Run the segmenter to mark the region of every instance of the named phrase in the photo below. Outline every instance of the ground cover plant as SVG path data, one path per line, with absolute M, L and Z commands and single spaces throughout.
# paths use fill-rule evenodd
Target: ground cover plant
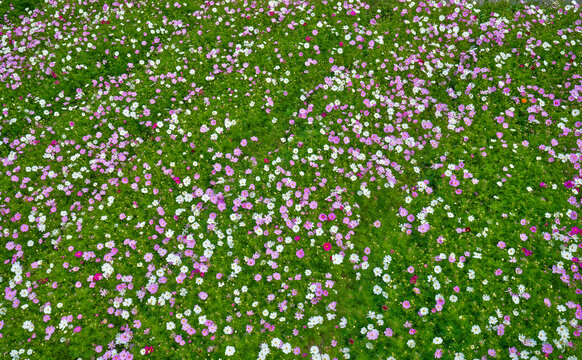
M 13 359 L 569 359 L 579 359 L 582 324 L 579 209 L 582 202 L 581 73 L 582 12 L 576 2 L 551 5 L 505 2 L 356 0 L 336 1 L 46 1 L 0 2 L 0 358 Z

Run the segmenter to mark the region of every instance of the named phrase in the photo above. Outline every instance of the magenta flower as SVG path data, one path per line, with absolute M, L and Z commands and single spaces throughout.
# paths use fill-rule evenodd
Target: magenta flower
M 325 251 L 327 251 L 331 250 L 332 245 L 330 244 L 332 243 L 326 242 L 323 246 Z

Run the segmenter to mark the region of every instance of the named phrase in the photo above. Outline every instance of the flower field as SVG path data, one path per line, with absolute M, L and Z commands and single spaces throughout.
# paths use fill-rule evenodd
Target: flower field
M 0 3 L 0 359 L 311 359 L 315 360 L 542 359 L 582 360 L 581 190 L 582 186 L 582 10 L 575 2 L 541 6 L 520 2 L 479 3 L 463 0 L 169 1 L 13 0 Z

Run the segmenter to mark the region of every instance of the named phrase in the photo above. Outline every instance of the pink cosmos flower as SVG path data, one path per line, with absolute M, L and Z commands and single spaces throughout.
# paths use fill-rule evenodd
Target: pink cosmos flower
M 542 352 L 545 354 L 549 354 L 553 352 L 553 348 L 551 344 L 547 343 L 544 343 L 542 346 Z
M 332 243 L 326 242 L 323 246 L 325 251 L 327 251 L 331 250 L 332 245 L 330 244 Z
M 303 249 L 301 249 L 296 252 L 296 256 L 301 259 L 302 258 L 303 258 L 305 254 L 304 253 Z

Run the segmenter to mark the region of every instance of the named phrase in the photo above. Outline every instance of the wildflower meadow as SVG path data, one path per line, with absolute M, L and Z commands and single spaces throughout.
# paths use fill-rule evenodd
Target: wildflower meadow
M 0 359 L 88 359 L 308 359 L 312 360 L 543 359 L 582 360 L 581 190 L 582 186 L 582 10 L 576 2 L 429 0 L 43 0 L 0 0 Z

